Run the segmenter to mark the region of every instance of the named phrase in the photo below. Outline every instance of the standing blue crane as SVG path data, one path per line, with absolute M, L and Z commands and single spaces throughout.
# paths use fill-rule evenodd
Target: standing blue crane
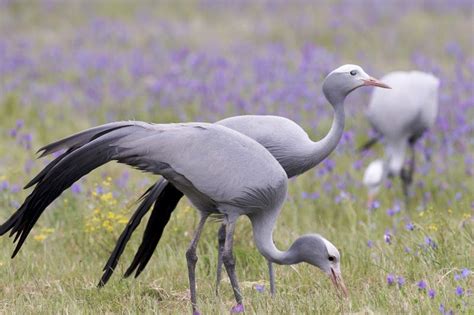
M 265 147 L 279 162 L 289 178 L 299 175 L 314 167 L 327 157 L 336 147 L 343 133 L 345 121 L 344 106 L 344 100 L 349 93 L 362 86 L 372 86 L 388 88 L 385 84 L 369 76 L 360 66 L 348 64 L 340 67 L 331 72 L 325 79 L 322 88 L 325 96 L 334 109 L 334 119 L 328 134 L 321 141 L 313 142 L 305 131 L 296 123 L 286 118 L 277 116 L 247 115 L 228 118 L 215 123 L 237 131 L 255 140 Z M 164 228 L 169 220 L 172 213 L 183 194 L 171 184 L 162 179 L 149 189 L 143 196 L 143 201 L 133 215 L 117 242 L 116 246 L 104 268 L 104 273 L 98 286 L 104 285 L 111 276 L 126 245 L 132 234 L 150 207 L 155 203 L 143 236 L 142 242 L 130 266 L 125 273 L 125 277 L 130 276 L 136 269 L 135 278 L 141 273 L 147 264 L 161 237 Z M 216 294 L 219 286 L 222 265 L 222 253 L 224 248 L 225 234 L 225 223 L 219 230 L 218 235 L 219 251 L 217 273 Z M 270 290 L 273 295 L 275 291 L 274 274 L 271 262 L 269 262 L 270 284 Z
M 387 74 L 381 79 L 391 86 L 394 90 L 374 90 L 368 108 L 367 117 L 371 125 L 376 131 L 378 136 L 372 139 L 363 146 L 361 150 L 367 150 L 381 138 L 383 138 L 385 150 L 385 157 L 371 162 L 365 172 L 363 180 L 368 189 L 368 203 L 371 204 L 385 178 L 389 176 L 400 176 L 406 205 L 408 204 L 409 196 L 409 188 L 412 181 L 415 168 L 415 152 L 414 147 L 417 140 L 430 128 L 435 124 L 438 108 L 438 95 L 439 79 L 431 74 L 417 71 L 404 72 L 400 71 Z M 404 168 L 407 148 L 411 151 L 408 166 Z
M 20 207 L 0 228 L 0 235 L 10 232 L 17 244 L 12 256 L 16 255 L 43 211 L 66 189 L 89 172 L 110 161 L 116 161 L 143 171 L 163 176 L 171 184 L 186 195 L 199 212 L 200 220 L 186 254 L 193 314 L 198 314 L 196 290 L 195 268 L 197 260 L 196 249 L 203 228 L 207 219 L 214 215 L 222 216 L 226 227 L 222 259 L 231 283 L 238 309 L 243 309 L 242 297 L 235 271 L 235 263 L 233 255 L 233 239 L 236 221 L 243 214 L 251 220 L 255 244 L 259 251 L 268 261 L 288 265 L 306 262 L 319 268 L 331 278 L 337 288 L 347 293 L 341 274 L 339 250 L 327 240 L 318 234 L 303 235 L 296 240 L 287 251 L 280 251 L 275 247 L 272 237 L 274 227 L 287 194 L 287 174 L 275 158 L 259 143 L 240 133 L 217 124 L 195 123 L 171 124 L 152 124 L 131 121 L 112 123 L 89 129 L 41 148 L 43 156 L 66 148 L 66 151 L 47 165 L 27 186 L 36 186 Z

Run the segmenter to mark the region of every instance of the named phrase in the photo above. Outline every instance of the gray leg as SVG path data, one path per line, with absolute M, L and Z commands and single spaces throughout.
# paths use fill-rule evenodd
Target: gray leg
M 234 294 L 237 304 L 233 309 L 234 312 L 243 311 L 242 298 L 241 292 L 239 286 L 235 271 L 235 261 L 233 255 L 233 236 L 235 228 L 235 222 L 228 222 L 226 225 L 226 235 L 224 249 L 222 256 L 222 259 L 230 280 Z
M 188 273 L 190 285 L 191 300 L 192 306 L 193 314 L 199 314 L 197 307 L 196 285 L 195 278 L 195 268 L 198 258 L 196 254 L 196 248 L 201 235 L 201 233 L 208 216 L 207 214 L 201 214 L 201 218 L 198 225 L 193 238 L 187 251 L 186 252 L 186 256 L 188 268 Z
M 220 294 L 219 293 L 219 289 L 221 278 L 223 261 L 222 260 L 222 254 L 224 249 L 226 234 L 226 229 L 225 222 L 224 224 L 223 222 L 218 231 L 218 256 L 217 267 L 216 288 L 216 295 Z
M 268 261 L 269 274 L 270 286 L 270 292 L 272 297 L 274 297 L 276 289 L 275 286 L 275 279 L 274 270 L 272 262 Z
M 413 180 L 413 175 L 415 167 L 415 154 L 414 147 L 412 144 L 410 147 L 410 158 L 408 168 L 403 168 L 400 174 L 400 177 L 402 181 L 402 186 L 405 199 L 405 205 L 408 210 L 409 204 L 409 189 L 411 184 Z

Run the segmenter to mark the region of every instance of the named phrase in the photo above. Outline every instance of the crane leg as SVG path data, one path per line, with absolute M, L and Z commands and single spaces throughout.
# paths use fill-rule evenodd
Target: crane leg
M 268 261 L 269 274 L 270 288 L 270 293 L 272 297 L 274 297 L 276 289 L 275 286 L 275 281 L 274 268 L 272 262 Z
M 410 158 L 408 168 L 403 168 L 400 174 L 400 177 L 402 181 L 402 186 L 405 199 L 405 205 L 407 209 L 409 205 L 409 188 L 413 181 L 413 176 L 415 168 L 415 152 L 414 147 L 412 144 L 410 147 Z
M 224 224 L 223 222 L 218 231 L 218 255 L 216 281 L 216 286 L 215 291 L 216 289 L 216 295 L 219 295 L 219 289 L 221 278 L 223 261 L 222 260 L 222 256 L 224 249 L 225 242 L 226 236 L 226 229 L 225 222 Z
M 233 254 L 233 236 L 235 229 L 235 221 L 226 223 L 226 233 L 224 249 L 222 256 L 223 263 L 225 267 L 229 277 L 232 287 L 237 304 L 237 305 L 233 307 L 232 312 L 243 312 L 242 297 L 237 278 L 235 271 L 235 262 Z
M 189 247 L 186 252 L 186 256 L 188 268 L 188 274 L 189 278 L 191 299 L 193 314 L 199 314 L 197 307 L 196 285 L 195 270 L 196 263 L 198 259 L 196 252 L 196 248 L 200 238 L 202 230 L 206 221 L 208 217 L 208 214 L 201 214 L 201 218 L 192 240 Z

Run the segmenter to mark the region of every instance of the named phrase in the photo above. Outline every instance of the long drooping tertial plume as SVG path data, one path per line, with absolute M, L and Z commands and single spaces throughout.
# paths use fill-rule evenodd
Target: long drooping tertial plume
M 140 197 L 141 203 L 132 217 L 124 230 L 118 239 L 117 244 L 103 269 L 104 273 L 98 285 L 100 287 L 106 284 L 112 274 L 125 247 L 125 246 L 133 232 L 140 223 L 141 219 L 161 193 L 168 183 L 166 180 L 162 179 L 152 186 Z
M 184 194 L 169 183 L 164 179 L 166 187 L 162 191 L 156 200 L 154 208 L 151 214 L 142 238 L 142 242 L 131 264 L 126 271 L 124 276 L 128 278 L 136 269 L 135 277 L 138 277 L 143 270 L 145 268 L 160 240 L 165 227 L 168 222 L 173 211 Z M 152 196 L 147 196 L 148 202 L 153 202 Z M 160 211 L 155 211 L 156 207 Z
M 121 122 L 100 126 L 59 141 L 40 149 L 44 155 L 69 147 L 67 151 L 54 160 L 26 186 L 37 185 L 21 206 L 5 223 L 0 226 L 0 236 L 10 231 L 10 237 L 15 235 L 14 242 L 18 242 L 11 258 L 17 254 L 37 220 L 48 205 L 52 203 L 59 195 L 76 181 L 94 169 L 112 160 L 118 151 L 117 147 L 112 145 L 118 140 L 130 135 L 131 131 L 127 128 L 126 132 L 121 131 L 127 127 L 144 128 L 133 122 Z

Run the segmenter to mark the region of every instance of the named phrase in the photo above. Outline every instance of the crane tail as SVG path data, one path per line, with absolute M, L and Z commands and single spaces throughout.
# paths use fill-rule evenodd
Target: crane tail
M 120 128 L 131 126 L 127 123 L 121 123 L 120 125 L 114 124 L 108 128 L 94 128 L 99 130 L 100 135 L 97 133 L 89 138 L 91 141 L 77 149 L 69 149 L 65 153 L 54 160 L 41 172 L 26 186 L 36 185 L 34 189 L 19 208 L 4 224 L 0 225 L 0 236 L 10 231 L 10 237 L 14 236 L 14 240 L 17 244 L 12 255 L 12 259 L 16 256 L 36 222 L 45 209 L 65 190 L 70 187 L 73 183 L 96 168 L 108 162 L 113 158 L 114 154 L 117 149 L 112 145 L 116 140 L 121 138 L 127 134 L 127 132 L 122 133 L 118 132 L 111 132 Z M 74 136 L 69 138 L 71 143 Z M 100 136 L 111 133 L 104 137 Z
M 139 199 L 141 202 L 139 206 L 127 224 L 124 230 L 117 241 L 116 245 L 103 269 L 104 272 L 99 282 L 98 287 L 103 287 L 108 281 L 112 275 L 123 252 L 131 236 L 140 223 L 142 219 L 149 210 L 153 204 L 159 197 L 168 183 L 165 179 L 160 179 L 159 181 L 149 188 L 147 190 Z
M 113 122 L 85 130 L 80 132 L 47 145 L 43 147 L 38 150 L 40 157 L 43 157 L 50 154 L 64 149 L 79 148 L 97 138 L 116 129 L 131 125 L 126 122 Z
M 364 152 L 368 150 L 379 141 L 379 139 L 375 137 L 370 139 L 356 150 L 358 151 L 356 152 L 362 153 L 360 152 Z
M 168 183 L 156 200 L 155 204 L 144 232 L 140 246 L 131 264 L 125 272 L 124 277 L 128 277 L 135 272 L 135 277 L 139 276 L 146 266 L 150 259 L 160 240 L 165 227 L 169 221 L 171 214 L 175 209 L 179 201 L 183 196 L 182 192 L 175 188 L 172 184 Z

